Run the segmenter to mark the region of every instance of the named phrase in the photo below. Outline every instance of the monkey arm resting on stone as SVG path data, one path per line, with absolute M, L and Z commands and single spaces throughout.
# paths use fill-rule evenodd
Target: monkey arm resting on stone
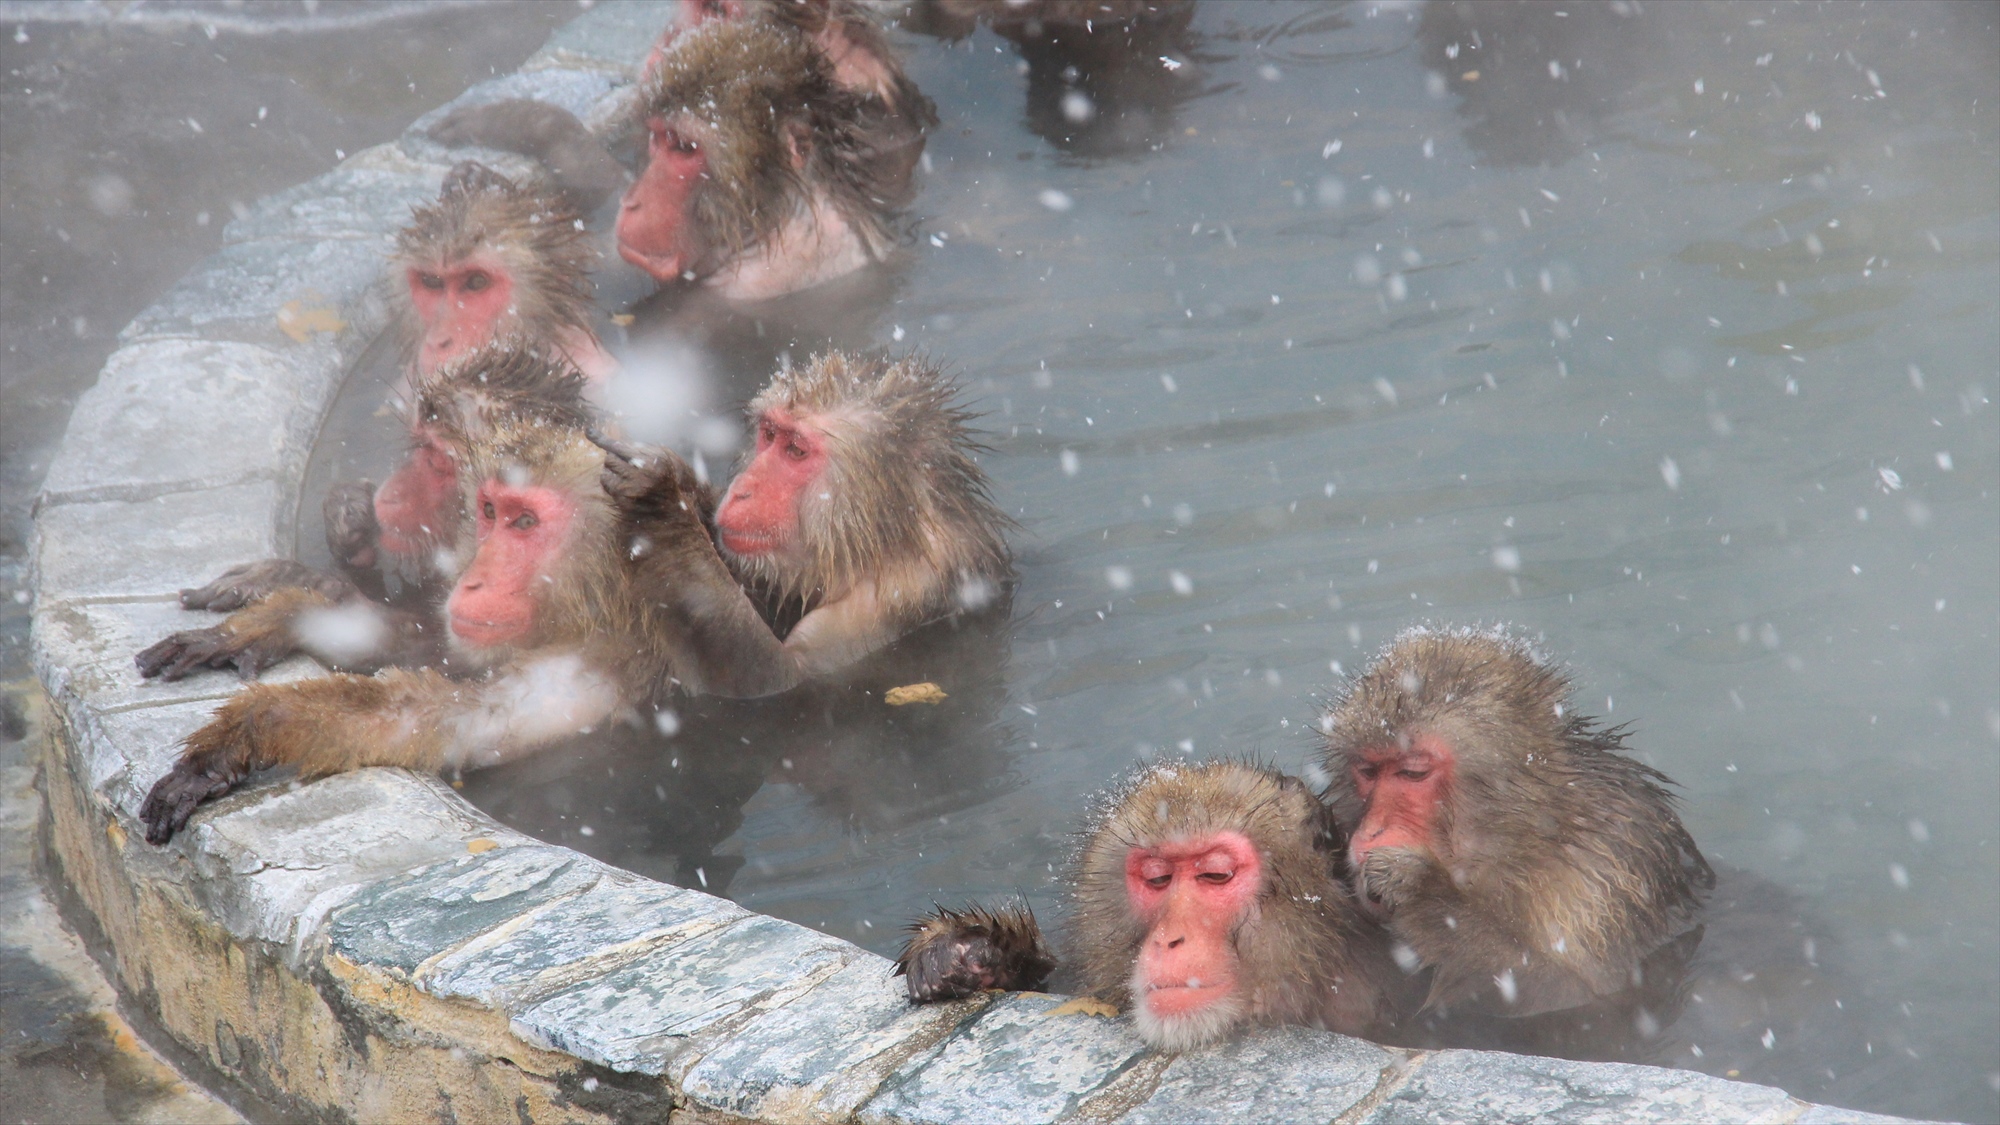
M 338 600 L 310 587 L 297 586 L 278 589 L 212 627 L 177 632 L 141 651 L 134 659 L 143 677 L 174 681 L 199 668 L 233 669 L 244 680 L 253 680 L 266 669 L 302 651 L 337 669 L 362 670 L 433 663 L 442 655 L 442 638 L 434 618 L 374 603 L 357 595 Z
M 427 771 L 497 764 L 601 723 L 621 705 L 619 678 L 595 669 L 577 652 L 537 654 L 478 681 L 455 681 L 433 670 L 392 670 L 373 677 L 345 673 L 295 684 L 255 684 L 227 702 L 212 720 L 188 738 L 181 760 L 151 790 L 141 810 L 149 842 L 163 845 L 181 828 L 200 804 L 229 792 L 253 771 L 278 766 L 295 766 L 302 777 L 315 778 L 371 766 L 396 766 Z

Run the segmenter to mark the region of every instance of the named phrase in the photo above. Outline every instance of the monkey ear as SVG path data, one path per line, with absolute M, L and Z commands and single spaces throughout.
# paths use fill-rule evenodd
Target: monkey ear
M 802 171 L 811 157 L 813 144 L 809 125 L 803 122 L 789 122 L 783 128 L 785 144 L 793 171 Z

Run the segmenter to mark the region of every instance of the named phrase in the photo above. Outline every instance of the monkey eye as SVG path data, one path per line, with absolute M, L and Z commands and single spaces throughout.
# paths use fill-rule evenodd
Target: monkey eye
M 519 530 L 528 530 L 538 525 L 539 521 L 537 516 L 532 512 L 524 512 L 512 521 L 509 526 Z
M 424 288 L 435 291 L 444 289 L 445 282 L 442 276 L 432 273 L 424 272 L 418 274 L 419 282 Z
M 489 287 L 492 281 L 491 276 L 484 271 L 476 270 L 471 272 L 465 277 L 464 288 L 470 291 L 480 291 Z
M 785 453 L 794 460 L 805 460 L 809 455 L 808 450 L 795 441 L 787 443 Z
M 489 500 L 484 502 L 482 508 L 483 517 L 488 520 L 492 520 L 496 518 L 496 509 L 493 503 Z
M 1421 781 L 1428 777 L 1431 771 L 1427 768 L 1404 768 L 1397 771 L 1398 778 L 1408 781 Z
M 1378 763 L 1367 763 L 1354 766 L 1354 771 L 1358 778 L 1369 781 L 1375 780 L 1379 774 L 1381 767 Z
M 1145 883 L 1151 888 L 1157 890 L 1166 888 L 1172 880 L 1172 874 L 1169 873 L 1145 879 Z
M 1214 885 L 1221 885 L 1230 882 L 1234 875 L 1234 871 L 1209 871 L 1200 873 L 1195 877 L 1203 882 Z

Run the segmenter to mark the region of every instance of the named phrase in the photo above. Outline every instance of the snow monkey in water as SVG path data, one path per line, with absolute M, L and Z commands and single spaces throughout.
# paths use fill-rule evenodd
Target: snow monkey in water
M 154 843 L 170 838 L 201 803 L 232 789 L 254 770 L 289 763 L 309 778 L 375 764 L 427 769 L 491 764 L 541 748 L 637 706 L 658 705 L 677 691 L 756 697 L 838 669 L 927 621 L 1004 604 L 1012 566 L 1002 533 L 1009 522 L 989 500 L 964 413 L 949 404 L 955 388 L 933 364 L 829 354 L 778 378 L 753 404 L 758 446 L 719 506 L 678 457 L 604 442 L 570 416 L 530 410 L 481 417 L 481 428 L 441 427 L 465 438 L 459 477 L 466 520 L 455 548 L 465 563 L 441 609 L 447 650 L 430 666 L 247 688 L 190 738 L 179 764 L 155 785 L 141 813 Z M 453 368 L 432 377 L 463 388 L 526 381 L 543 357 L 504 354 L 487 369 Z M 437 398 L 439 419 L 459 417 L 465 395 Z M 217 629 L 234 638 L 238 620 L 267 609 L 258 604 Z M 798 615 L 781 638 L 764 611 L 787 623 L 786 606 Z M 706 525 L 711 516 L 722 543 L 720 553 Z
M 1144 767 L 1118 789 L 1094 818 L 1068 877 L 1073 910 L 1066 942 L 1074 987 L 1130 1011 L 1140 1037 L 1161 1050 L 1185 1050 L 1218 1040 L 1244 1024 L 1299 1024 L 1361 1035 L 1390 1024 L 1401 975 L 1338 876 L 1342 840 L 1323 806 L 1301 780 L 1244 762 L 1166 763 Z M 949 999 L 985 988 L 1036 988 L 1052 965 L 1031 916 L 1020 910 L 983 911 L 940 911 L 918 922 L 898 962 L 913 1001 Z
M 1429 975 L 1425 1012 L 1451 1010 L 1520 1018 L 1608 1001 L 1647 985 L 1643 965 L 1696 926 L 1703 892 L 1716 878 L 1677 815 L 1667 776 L 1624 755 L 1622 728 L 1605 729 L 1574 706 L 1567 679 L 1517 639 L 1497 631 L 1424 629 L 1410 630 L 1356 680 L 1323 719 L 1325 768 L 1332 779 L 1326 796 L 1339 823 L 1353 826 L 1346 852 L 1358 903 L 1399 941 L 1403 958 Z

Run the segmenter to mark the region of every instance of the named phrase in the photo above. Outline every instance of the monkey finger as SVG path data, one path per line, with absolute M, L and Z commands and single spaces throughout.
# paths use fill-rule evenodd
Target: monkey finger
M 623 461 L 637 465 L 647 459 L 647 451 L 644 447 L 612 438 L 595 427 L 589 427 L 584 431 L 587 438 L 602 449 Z
M 226 793 L 233 787 L 233 783 L 182 763 L 153 786 L 141 810 L 140 818 L 146 825 L 148 842 L 157 845 L 165 844 L 184 826 L 201 804 Z

